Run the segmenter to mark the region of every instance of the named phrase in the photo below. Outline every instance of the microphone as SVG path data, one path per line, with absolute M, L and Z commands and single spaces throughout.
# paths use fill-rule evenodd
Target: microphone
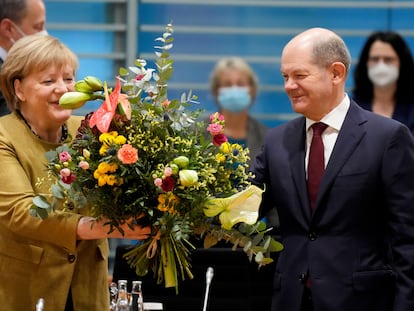
M 206 274 L 206 287 L 204 301 L 203 311 L 206 311 L 207 309 L 207 305 L 209 290 L 212 279 L 214 275 L 214 270 L 212 267 L 208 267 Z

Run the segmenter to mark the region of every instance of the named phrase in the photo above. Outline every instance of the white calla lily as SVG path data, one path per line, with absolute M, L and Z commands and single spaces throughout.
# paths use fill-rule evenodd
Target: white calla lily
M 252 185 L 244 190 L 236 194 L 226 198 L 213 198 L 207 201 L 206 205 L 204 207 L 204 214 L 209 217 L 213 217 L 218 215 L 223 228 L 229 231 L 236 223 L 243 222 L 251 225 L 256 223 L 259 215 L 258 211 L 260 206 L 263 190 L 256 186 Z

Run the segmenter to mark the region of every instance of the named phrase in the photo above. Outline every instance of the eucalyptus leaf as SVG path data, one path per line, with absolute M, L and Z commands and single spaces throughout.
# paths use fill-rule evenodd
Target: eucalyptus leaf
M 52 195 L 58 199 L 64 199 L 65 196 L 63 190 L 62 192 L 61 186 L 60 188 L 57 184 L 53 184 L 51 187 L 51 191 Z
M 40 208 L 41 209 L 46 209 L 50 208 L 50 204 L 44 196 L 40 195 L 37 196 L 33 198 L 33 204 Z
M 43 220 L 47 218 L 48 216 L 48 211 L 45 209 L 39 208 L 38 210 L 37 208 L 37 213 L 39 217 Z

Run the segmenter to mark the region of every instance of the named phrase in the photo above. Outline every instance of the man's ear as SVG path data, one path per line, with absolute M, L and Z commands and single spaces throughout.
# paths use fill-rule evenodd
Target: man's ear
M 330 68 L 332 75 L 333 82 L 337 83 L 342 81 L 346 79 L 346 72 L 347 72 L 344 64 L 340 62 L 336 62 L 332 63 Z
M 3 36 L 4 37 L 10 38 L 11 37 L 11 33 L 13 25 L 13 22 L 8 18 L 3 18 L 0 22 L 0 32 Z

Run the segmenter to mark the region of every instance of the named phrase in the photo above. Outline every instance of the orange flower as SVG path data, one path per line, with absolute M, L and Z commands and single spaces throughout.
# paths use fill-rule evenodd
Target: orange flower
M 117 156 L 120 161 L 124 164 L 132 164 L 138 161 L 138 150 L 130 145 L 128 144 L 124 144 L 118 151 Z
M 167 212 L 171 214 L 177 214 L 177 212 L 175 208 L 179 203 L 180 199 L 177 196 L 170 192 L 158 195 L 158 205 L 157 207 L 158 209 L 159 210 L 163 212 Z

